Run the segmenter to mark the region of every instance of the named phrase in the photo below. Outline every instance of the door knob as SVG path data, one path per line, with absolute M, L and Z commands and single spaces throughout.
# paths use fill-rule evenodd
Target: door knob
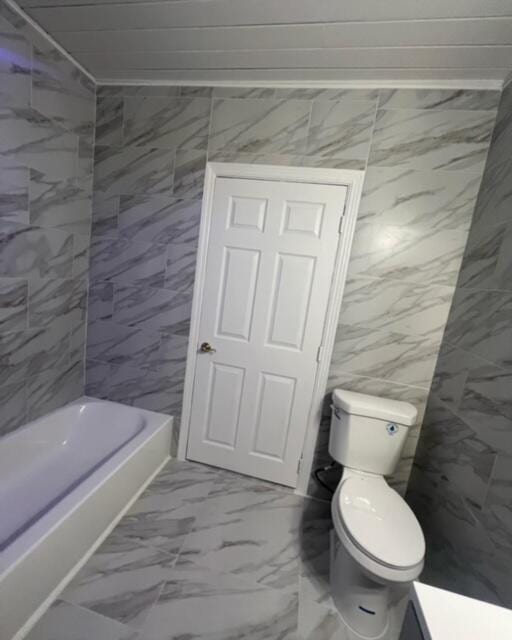
M 216 349 L 211 346 L 208 342 L 203 342 L 200 346 L 200 351 L 203 353 L 212 353 L 216 352 Z

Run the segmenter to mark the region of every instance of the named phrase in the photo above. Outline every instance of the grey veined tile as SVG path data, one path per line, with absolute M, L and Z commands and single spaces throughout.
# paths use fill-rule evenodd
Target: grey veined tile
M 122 135 L 123 113 L 124 102 L 122 98 L 114 97 L 98 97 L 96 105 L 95 145 L 114 145 L 118 146 L 122 144 Z
M 62 593 L 63 599 L 133 627 L 140 627 L 157 599 L 163 586 L 173 575 L 174 556 L 143 546 L 133 547 L 127 550 L 123 549 L 109 548 L 108 544 L 104 544 L 89 561 Z
M 439 89 L 425 90 L 403 89 L 380 90 L 379 108 L 390 109 L 425 109 L 448 110 L 492 110 L 497 109 L 499 103 L 501 91 L 473 90 L 443 90 Z
M 75 179 L 60 180 L 47 176 L 42 171 L 30 170 L 30 220 L 31 224 L 49 228 L 56 228 L 79 234 L 88 235 L 91 227 L 91 191 L 89 185 Z
M 94 123 L 95 111 L 95 92 L 94 85 L 61 52 L 51 46 L 46 46 L 44 51 L 36 46 L 33 53 L 32 71 L 33 75 L 32 98 L 32 106 L 41 113 L 57 122 L 65 128 L 78 133 L 86 131 Z
M 93 237 L 91 244 L 91 261 L 90 276 L 91 280 L 103 280 L 136 285 L 163 286 L 165 274 L 166 250 L 165 245 L 131 240 L 127 238 L 114 239 L 99 237 Z
M 390 167 L 404 165 L 412 169 L 443 169 L 454 171 L 480 166 L 484 163 L 496 115 L 491 111 L 463 111 L 405 110 L 379 110 L 371 147 L 369 162 L 373 165 Z
M 0 278 L 0 333 L 10 331 L 18 331 L 27 327 L 27 281 L 22 279 Z
M 69 327 L 60 323 L 56 323 L 52 326 L 40 329 L 32 329 L 0 334 L 0 358 L 2 365 L 0 372 L 0 384 L 15 383 L 25 379 L 30 375 L 35 375 L 48 369 L 58 366 L 69 359 Z
M 385 379 L 399 383 L 422 387 L 429 387 L 433 375 L 439 346 L 439 339 L 435 340 L 429 337 L 407 335 L 389 331 L 370 329 L 356 325 L 345 325 L 339 324 L 336 336 L 332 360 L 338 362 L 343 362 L 343 367 L 346 372 L 359 375 Z
M 380 279 L 355 277 L 347 279 L 339 322 L 343 324 L 354 324 L 373 329 L 387 330 L 405 334 L 441 337 L 446 323 L 455 287 L 448 287 L 433 285 L 402 282 Z
M 78 167 L 77 156 L 79 138 L 51 120 L 43 116 L 33 109 L 21 108 L 2 108 L 0 112 L 0 153 L 13 158 L 19 163 L 42 172 L 49 176 L 61 179 L 76 177 Z
M 127 626 L 83 608 L 69 603 L 59 599 L 43 616 L 36 624 L 27 636 L 27 640 L 88 640 L 92 639 L 105 640 L 135 640 L 134 629 Z
M 213 103 L 211 128 L 209 144 L 209 153 L 227 149 L 230 153 L 237 152 L 288 154 L 301 154 L 305 152 L 310 111 L 310 105 L 307 101 L 291 100 L 244 100 L 216 99 Z
M 198 150 L 194 150 L 180 149 L 176 153 L 174 172 L 173 192 L 174 196 L 182 198 L 199 198 L 202 196 L 207 156 L 206 151 Z
M 356 228 L 353 244 L 349 272 L 351 276 L 360 275 L 394 279 L 403 281 L 452 286 L 456 283 L 467 237 L 467 232 L 456 229 L 443 230 L 427 229 L 422 227 L 369 224 L 362 222 Z
M 207 145 L 210 110 L 210 100 L 201 98 L 151 97 L 137 97 L 125 97 L 123 140 L 125 144 L 167 149 L 206 149 Z
M 197 250 L 194 243 L 186 243 L 182 244 L 172 243 L 167 246 L 167 255 L 166 268 L 165 287 L 177 291 L 189 292 L 192 290 L 194 283 L 196 266 Z
M 343 101 L 314 101 L 312 108 L 306 153 L 317 156 L 328 157 L 345 158 L 349 161 L 354 160 L 366 161 L 368 154 L 375 116 L 375 106 L 373 102 L 354 103 Z
M 116 285 L 114 291 L 114 298 L 113 317 L 114 321 L 125 326 L 137 327 L 149 330 L 171 333 L 179 333 L 173 329 L 190 318 L 192 299 L 192 292 L 179 292 L 152 287 L 143 287 L 120 285 Z
M 0 386 L 0 437 L 12 431 L 26 422 L 26 386 L 24 381 L 8 384 Z
M 3 53 L 0 63 L 0 104 L 4 106 L 28 106 L 30 102 L 31 80 L 31 49 L 30 44 L 23 34 L 10 24 L 4 17 L 0 16 L 0 47 Z
M 371 222 L 381 224 L 416 227 L 420 228 L 446 230 L 456 229 L 467 230 L 470 226 L 481 177 L 480 171 L 471 170 L 457 173 L 446 171 L 416 171 L 406 167 L 381 167 L 369 166 L 366 173 L 363 192 L 358 217 L 359 222 Z
M 198 567 L 192 563 L 180 561 L 174 569 L 172 579 L 165 585 L 159 598 L 142 629 L 142 639 L 147 640 L 177 640 L 188 636 L 203 640 L 225 640 L 229 638 L 243 638 L 247 640 L 260 640 L 264 638 L 278 638 L 282 640 L 296 640 L 298 606 L 297 593 L 266 588 L 246 581 L 239 576 L 228 574 L 221 575 Z
M 94 166 L 94 186 L 95 190 L 110 196 L 128 194 L 171 194 L 174 156 L 170 150 L 147 146 L 138 146 L 130 145 L 121 147 L 100 146 L 96 147 Z
M 133 327 L 125 327 L 106 320 L 97 320 L 88 324 L 87 357 L 92 360 L 115 364 L 122 364 L 129 363 L 135 368 L 147 368 L 157 354 L 161 336 L 156 332 L 143 330 Z
M 201 199 L 186 199 L 166 198 L 158 196 L 123 196 L 121 199 L 119 217 L 119 236 L 136 241 L 167 243 L 190 243 L 197 245 L 200 224 L 201 210 Z
M 8 219 L 16 222 L 25 223 L 29 223 L 29 206 L 28 202 L 29 190 L 29 169 L 24 166 L 19 165 L 15 160 L 8 157 L 3 158 L 0 154 L 0 220 Z
M 71 234 L 60 230 L 46 229 L 12 222 L 4 221 L 0 233 L 0 276 L 15 277 L 63 277 L 71 274 L 73 255 L 73 238 Z

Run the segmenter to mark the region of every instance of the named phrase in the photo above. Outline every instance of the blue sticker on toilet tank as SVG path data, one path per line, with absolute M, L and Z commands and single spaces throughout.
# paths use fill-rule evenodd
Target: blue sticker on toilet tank
M 398 425 L 394 423 L 388 423 L 386 428 L 389 435 L 395 435 L 397 432 L 398 434 L 399 429 Z

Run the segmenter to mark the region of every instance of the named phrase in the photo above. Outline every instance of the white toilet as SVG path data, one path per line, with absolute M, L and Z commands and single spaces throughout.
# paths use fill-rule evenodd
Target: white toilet
M 334 525 L 331 548 L 331 595 L 338 610 L 346 625 L 362 638 L 385 638 L 396 601 L 406 592 L 409 584 L 419 576 L 423 568 L 425 549 L 424 537 L 416 517 L 400 495 L 386 483 L 385 476 L 391 474 L 397 465 L 410 426 L 415 425 L 418 410 L 410 404 L 343 390 L 337 388 L 333 393 L 332 415 L 329 445 L 330 455 L 344 467 L 343 475 L 334 495 L 331 508 Z

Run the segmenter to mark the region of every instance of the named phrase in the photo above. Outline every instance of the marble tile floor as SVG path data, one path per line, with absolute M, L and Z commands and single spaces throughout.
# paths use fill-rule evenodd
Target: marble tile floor
M 355 636 L 344 626 L 333 605 L 328 591 L 329 532 L 331 528 L 329 503 L 295 496 L 290 490 L 266 482 L 198 464 L 172 460 L 164 469 L 28 635 L 27 640 L 239 640 L 354 640 Z

